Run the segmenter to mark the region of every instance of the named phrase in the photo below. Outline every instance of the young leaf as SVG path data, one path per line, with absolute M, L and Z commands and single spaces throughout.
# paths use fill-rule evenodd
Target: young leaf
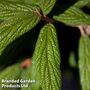
M 11 83 L 7 83 L 2 81 L 7 80 L 18 80 L 21 72 L 19 71 L 21 71 L 19 67 L 19 64 L 14 65 L 10 66 L 1 72 L 0 73 L 0 90 L 7 90 L 9 89 L 5 88 L 7 89 L 3 88 L 5 89 L 2 88 L 2 84 L 11 84 Z M 8 90 L 12 90 L 13 89 L 8 88 L 10 89 Z M 12 85 L 13 84 L 14 84 L 13 82 Z
M 88 36 L 82 36 L 80 39 L 79 52 L 79 64 L 80 74 L 80 78 L 81 82 L 82 90 L 90 90 L 90 40 Z
M 17 4 L 13 5 L 15 4 L 5 3 L 7 4 L 0 3 L 2 6 L 2 10 L 6 9 L 6 10 L 5 12 L 9 14 L 5 14 L 4 12 L 3 17 L 3 18 L 7 18 L 5 17 L 9 18 L 7 19 L 3 22 L 0 24 L 0 56 L 2 52 L 4 50 L 7 45 L 8 45 L 17 38 L 19 37 L 30 30 L 38 23 L 40 19 L 37 15 L 36 12 L 35 12 L 26 6 L 23 6 L 18 4 L 16 5 Z M 11 10 L 11 12 L 13 12 L 13 10 L 17 10 L 15 11 L 20 13 L 18 15 L 14 15 L 13 17 L 12 13 L 11 13 L 8 13 L 9 10 Z M 0 17 L 2 16 L 1 14 Z M 2 13 L 1 11 L 0 13 Z M 7 16 L 4 16 L 5 15 Z
M 48 24 L 44 26 L 41 30 L 40 34 L 38 38 L 38 42 L 37 40 L 35 51 L 33 57 L 33 63 L 34 69 L 36 73 L 36 75 L 35 75 L 38 81 L 40 82 L 41 88 L 40 90 L 61 90 L 61 82 L 60 67 L 60 59 L 59 50 L 57 38 L 55 27 L 51 24 Z
M 55 19 L 68 25 L 76 26 L 77 25 L 85 25 L 90 24 L 90 17 L 89 17 L 85 14 L 83 14 L 85 13 L 76 7 L 71 7 L 68 9 L 63 13 L 57 16 L 54 16 L 54 20 Z

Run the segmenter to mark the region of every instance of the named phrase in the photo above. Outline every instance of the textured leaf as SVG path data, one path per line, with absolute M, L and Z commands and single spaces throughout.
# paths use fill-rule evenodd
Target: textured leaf
M 52 9 L 56 1 L 57 0 L 25 0 L 26 3 L 31 3 L 39 5 L 44 14 L 45 15 L 49 13 Z
M 90 24 L 90 17 L 89 17 L 86 15 L 79 9 L 75 7 L 71 7 L 68 9 L 63 13 L 57 16 L 54 16 L 54 20 L 55 19 L 66 24 L 75 26 L 78 25 L 85 25 Z
M 87 5 L 90 1 L 90 0 L 79 0 L 75 3 L 74 7 L 75 6 L 79 8 L 81 8 Z
M 32 11 L 31 8 L 29 8 L 25 6 L 19 5 L 17 6 L 16 4 L 16 7 L 15 6 L 14 4 L 7 3 L 6 6 L 4 4 L 2 4 L 3 9 L 5 7 L 6 8 L 7 7 L 8 10 L 6 12 L 11 9 L 11 10 L 14 10 L 15 8 L 18 7 L 16 10 L 16 12 L 17 10 L 20 10 L 18 15 L 15 15 L 13 17 L 10 16 L 11 18 L 8 19 L 8 20 L 6 20 L 0 24 L 0 55 L 7 45 L 8 45 L 17 38 L 25 33 L 31 29 L 38 23 L 39 20 L 41 19 L 37 16 L 36 12 Z M 7 5 L 10 5 L 11 7 L 8 6 Z M 6 17 L 10 17 L 6 15 Z M 3 19 L 5 16 L 3 16 Z M 22 12 L 21 14 L 20 11 Z M 20 6 L 19 8 L 18 6 Z M 11 8 L 11 7 L 13 7 Z M 20 7 L 22 7 L 20 8 Z M 1 15 L 0 16 L 1 17 Z M 1 3 L 0 3 L 1 4 Z M 4 5 L 4 6 L 3 5 Z M 30 9 L 30 10 L 29 9 Z M 0 12 L 1 13 L 1 12 Z M 5 15 L 5 14 L 4 15 Z M 10 14 L 11 15 L 11 14 Z
M 52 24 L 48 24 L 44 26 L 41 30 L 38 40 L 36 44 L 35 53 L 34 51 L 33 61 L 34 69 L 36 73 L 36 77 L 37 79 L 40 83 L 42 89 L 40 90 L 61 90 L 61 83 L 60 76 L 61 78 L 60 71 L 60 59 L 59 50 L 57 38 L 55 27 Z
M 23 2 L 27 0 L 3 0 L 5 1 L 16 2 L 24 3 Z
M 57 0 L 8 0 L 6 1 L 11 1 L 15 3 L 16 2 L 18 2 L 26 4 L 34 4 L 39 6 L 44 14 L 45 15 L 49 13 L 52 9 L 56 1 Z M 2 2 L 2 1 L 1 0 L 1 2 Z
M 81 82 L 82 90 L 90 90 L 90 40 L 88 36 L 82 36 L 80 39 L 79 52 L 79 62 L 80 76 Z
M 11 83 L 2 83 L 2 80 L 16 80 L 19 79 L 19 77 L 21 72 L 20 72 L 21 71 L 19 66 L 19 64 L 16 64 L 16 65 L 11 66 L 7 68 L 1 72 L 0 72 L 0 90 L 13 90 L 9 88 L 9 89 L 8 88 L 5 89 L 5 88 L 4 89 L 3 88 L 1 89 L 2 86 L 2 84 L 11 84 Z M 13 83 L 12 83 L 13 84 Z M 16 89 L 15 89 L 16 90 Z
M 12 17 L 13 16 L 14 17 L 15 16 L 19 17 L 17 16 L 21 17 L 19 16 L 26 16 L 27 14 L 27 16 L 31 14 L 35 14 L 36 12 L 36 8 L 38 11 L 39 8 L 37 6 L 29 4 L 30 5 L 21 3 L 18 2 L 18 3 L 6 1 L 4 0 L 5 1 L 0 1 L 0 19 L 7 19 Z M 29 18 L 30 18 L 30 17 L 29 16 Z
M 31 71 L 29 67 L 28 69 L 24 69 L 21 74 L 21 79 L 24 80 L 31 80 Z M 29 87 L 28 88 L 25 88 L 21 88 L 21 90 L 30 90 L 28 89 L 29 88 L 30 88 L 30 83 L 24 83 L 29 85 L 27 86 Z

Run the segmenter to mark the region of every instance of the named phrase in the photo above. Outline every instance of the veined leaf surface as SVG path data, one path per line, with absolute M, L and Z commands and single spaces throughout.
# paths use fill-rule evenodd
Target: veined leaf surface
M 54 20 L 55 19 L 68 25 L 74 26 L 81 25 L 85 25 L 90 24 L 90 17 L 89 17 L 85 14 L 83 14 L 85 13 L 78 8 L 76 7 L 71 7 L 68 9 L 63 13 L 57 16 L 54 16 Z
M 17 16 L 21 17 L 22 15 L 22 17 L 27 15 L 34 14 L 36 15 L 36 13 L 37 15 L 36 10 L 39 10 L 39 7 L 35 5 L 30 4 L 26 4 L 17 2 L 11 2 L 7 1 L 3 0 L 5 1 L 0 1 L 0 19 L 7 19 L 15 16 L 19 17 Z M 30 17 L 29 16 L 29 18 L 30 18 Z
M 57 38 L 56 31 L 55 27 L 51 24 L 48 24 L 46 25 L 41 29 L 39 37 L 37 42 L 36 45 L 35 51 L 33 57 L 33 61 L 34 69 L 36 73 L 36 77 L 37 79 L 40 83 L 42 89 L 39 90 L 61 90 L 61 82 L 60 67 L 60 59 L 59 50 Z
M 14 4 L 16 5 L 9 3 L 6 4 L 0 3 L 0 10 L 6 10 L 4 14 L 2 16 L 1 14 L 2 12 L 0 11 L 0 19 L 2 17 L 3 19 L 8 18 L 0 24 L 0 56 L 1 54 L 6 47 L 8 45 L 17 38 L 19 37 L 30 30 L 39 22 L 40 18 L 37 14 L 36 11 L 32 11 L 34 10 L 26 6 L 23 6 L 19 4 Z M 20 14 L 17 14 L 15 13 L 18 12 Z M 15 14 L 13 16 L 12 12 Z M 12 11 L 15 10 L 16 12 L 15 12 Z M 11 11 L 9 11 L 10 9 Z

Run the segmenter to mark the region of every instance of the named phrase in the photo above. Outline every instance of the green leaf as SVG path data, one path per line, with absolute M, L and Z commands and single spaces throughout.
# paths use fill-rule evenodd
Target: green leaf
M 16 39 L 22 35 L 30 30 L 38 23 L 40 19 L 36 13 L 36 12 L 32 10 L 33 9 L 26 7 L 28 6 L 23 6 L 19 4 L 17 5 L 11 4 L 9 3 L 5 4 L 1 3 L 3 4 L 0 3 L 0 5 L 2 5 L 2 10 L 6 9 L 6 15 L 4 12 L 3 17 L 0 13 L 0 18 L 2 17 L 3 18 L 7 18 L 9 19 L 7 19 L 3 22 L 0 24 L 0 56 L 1 54 L 6 47 L 8 45 Z M 12 13 L 8 14 L 7 14 L 9 10 L 14 11 L 12 10 L 16 10 L 16 13 L 18 10 L 19 14 L 12 15 Z M 10 16 L 12 18 L 9 18 Z M 0 11 L 1 14 L 2 12 Z M 1 11 L 1 7 L 0 8 Z
M 80 38 L 79 51 L 79 64 L 80 74 L 80 78 L 81 82 L 82 90 L 90 90 L 90 40 L 88 36 L 83 36 Z
M 87 5 L 90 1 L 90 0 L 79 0 L 73 5 L 79 8 L 81 8 Z
M 2 82 L 2 80 L 18 80 L 21 72 L 20 73 L 21 70 L 19 66 L 19 64 L 15 64 L 15 65 L 10 66 L 6 68 L 6 69 L 1 72 L 0 73 L 0 90 L 1 90 L 13 90 L 9 88 L 9 89 L 8 88 L 4 88 L 4 89 L 3 88 L 1 89 L 3 83 L 4 84 L 6 85 L 13 84 L 15 83 L 10 83 Z M 16 82 L 16 84 L 17 84 L 17 83 Z M 15 90 L 16 90 L 16 89 L 15 88 Z
M 21 90 L 41 90 L 40 87 L 40 83 L 36 82 L 36 78 L 33 76 L 35 76 L 35 72 L 32 67 L 29 67 L 29 68 L 22 70 L 21 77 L 22 80 L 28 80 L 30 81 L 24 84 L 28 84 L 28 87 L 26 88 L 21 88 Z
M 21 74 L 21 78 L 22 82 L 24 80 L 30 80 L 30 82 L 24 84 L 28 84 L 28 87 L 26 88 L 21 88 L 21 90 L 29 90 L 31 82 L 31 72 L 30 68 L 26 68 L 28 69 L 24 69 Z M 21 82 L 21 84 L 22 84 L 22 83 Z M 30 90 L 31 90 L 31 89 L 30 88 Z
M 89 17 L 80 9 L 75 7 L 71 7 L 68 9 L 63 13 L 57 16 L 54 16 L 54 20 L 55 19 L 68 25 L 74 26 L 81 25 L 85 25 L 90 24 L 90 17 Z
M 38 9 L 40 8 L 35 5 L 27 4 L 19 3 L 18 1 L 18 3 L 6 1 L 4 0 L 5 1 L 0 1 L 0 19 L 5 19 L 5 20 L 12 17 L 17 17 L 15 16 L 19 17 L 23 16 L 21 17 L 25 16 L 30 16 L 30 17 L 27 18 L 29 18 L 32 16 L 29 15 L 31 14 L 35 14 L 36 15 L 37 14 L 36 10 L 40 10 Z
M 60 67 L 60 59 L 59 50 L 57 38 L 56 31 L 55 27 L 51 24 L 50 23 L 46 25 L 41 29 L 39 37 L 38 38 L 38 42 L 37 40 L 35 51 L 33 57 L 33 63 L 34 69 L 32 70 L 35 70 L 36 74 L 37 75 L 35 75 L 38 81 L 39 83 L 40 81 L 41 89 L 42 90 L 61 90 L 61 82 Z
M 25 3 L 32 3 L 40 6 L 41 10 L 43 11 L 44 15 L 48 14 L 52 9 L 56 1 L 57 0 L 25 0 Z
M 87 6 L 90 10 L 90 0 L 89 1 L 87 5 Z
M 22 3 L 27 0 L 3 0 L 5 1 L 16 2 Z
M 69 64 L 71 67 L 76 68 L 77 66 L 76 58 L 75 57 L 75 53 L 73 52 L 71 52 L 69 56 Z
M 56 0 L 22 0 L 24 1 L 20 0 L 8 0 L 6 1 L 11 1 L 15 3 L 16 2 L 18 2 L 26 4 L 31 4 L 38 5 L 41 9 L 44 15 L 48 14 L 52 9 L 54 6 L 56 2 Z M 2 2 L 2 1 L 1 0 L 1 2 Z

